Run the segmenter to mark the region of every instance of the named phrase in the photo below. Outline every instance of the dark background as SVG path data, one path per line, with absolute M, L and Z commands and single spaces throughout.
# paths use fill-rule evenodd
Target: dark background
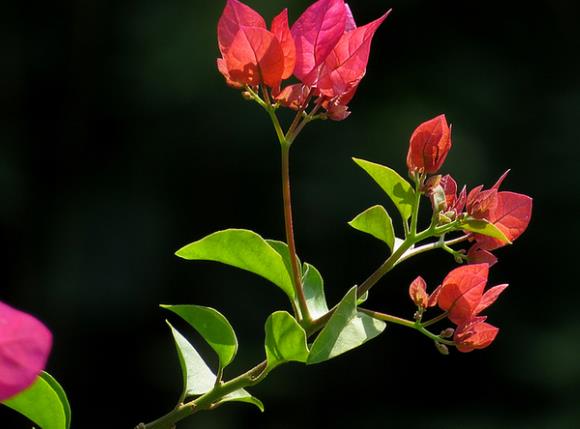
M 216 25 L 224 3 L 196 1 L 77 1 L 3 5 L 0 138 L 0 230 L 3 249 L 1 299 L 42 318 L 54 333 L 54 348 L 47 368 L 67 389 L 73 408 L 73 428 L 129 428 L 167 413 L 178 398 L 181 380 L 176 355 L 164 318 L 169 317 L 183 332 L 191 331 L 156 306 L 160 303 L 193 303 L 217 307 L 236 327 L 241 348 L 228 376 L 233 376 L 262 359 L 263 323 L 270 312 L 287 307 L 283 294 L 263 279 L 241 271 L 211 263 L 183 261 L 172 255 L 177 248 L 221 228 L 250 227 L 265 237 L 283 239 L 278 146 L 265 113 L 225 85 L 216 68 Z M 485 351 L 441 357 L 427 339 L 402 327 L 388 326 L 386 333 L 357 351 L 318 366 L 287 365 L 251 391 L 266 402 L 265 415 L 244 404 L 233 404 L 211 413 L 201 413 L 178 427 L 213 429 L 263 427 L 272 429 L 331 427 L 454 428 L 574 428 L 580 425 L 580 322 L 578 318 L 577 241 L 580 93 L 578 2 L 560 0 L 521 6 L 509 2 L 405 1 L 351 1 L 351 6 L 360 25 L 393 8 L 393 13 L 376 34 L 367 75 L 351 105 L 353 113 L 347 121 L 310 124 L 294 145 L 292 170 L 298 250 L 302 258 L 318 266 L 325 278 L 329 300 L 333 305 L 350 286 L 361 281 L 385 259 L 385 246 L 345 225 L 353 216 L 377 202 L 389 206 L 379 188 L 349 159 L 353 155 L 392 166 L 403 173 L 408 139 L 415 125 L 444 111 L 452 124 L 454 146 L 443 169 L 467 185 L 492 184 L 507 167 L 513 169 L 503 188 L 534 196 L 534 212 L 530 227 L 514 246 L 497 251 L 500 261 L 491 272 L 490 284 L 509 282 L 511 286 L 488 313 L 490 321 L 502 329 L 495 343 Z M 426 254 L 396 269 L 374 290 L 368 306 L 411 318 L 413 308 L 406 295 L 407 284 L 419 273 L 434 287 L 455 264 L 447 254 Z M 247 1 L 269 20 L 283 7 L 289 7 L 292 22 L 305 7 L 307 1 Z M 1 409 L 0 427 L 17 429 L 31 426 L 8 410 Z M 200 339 L 192 333 L 191 340 L 215 363 Z

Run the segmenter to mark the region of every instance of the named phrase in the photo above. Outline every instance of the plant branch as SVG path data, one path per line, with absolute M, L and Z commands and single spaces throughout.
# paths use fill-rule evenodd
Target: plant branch
M 425 325 L 418 321 L 413 321 L 401 318 L 387 314 L 366 309 L 358 307 L 360 311 L 376 319 L 381 320 L 414 329 L 431 339 L 437 342 L 448 345 L 454 346 L 456 344 L 452 341 L 444 339 L 439 336 L 434 334 L 425 328 Z
M 171 428 L 179 421 L 199 411 L 209 409 L 213 407 L 226 395 L 242 388 L 254 385 L 260 382 L 267 366 L 267 362 L 263 361 L 245 373 L 227 382 L 217 385 L 211 390 L 195 399 L 187 403 L 178 405 L 175 409 L 158 419 L 148 424 L 141 423 L 134 429 L 167 429 Z
M 291 192 L 289 170 L 289 158 L 290 144 L 281 141 L 282 175 L 283 196 L 284 206 L 284 214 L 286 238 L 289 250 L 292 269 L 294 289 L 298 300 L 301 315 L 300 319 L 305 320 L 308 325 L 312 321 L 308 309 L 302 283 L 294 236 L 292 211 L 291 200 Z

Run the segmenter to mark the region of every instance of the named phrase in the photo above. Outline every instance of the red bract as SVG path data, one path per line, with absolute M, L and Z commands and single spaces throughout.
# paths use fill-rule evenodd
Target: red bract
M 454 334 L 453 338 L 458 351 L 463 352 L 470 352 L 476 349 L 482 349 L 490 345 L 497 336 L 499 329 L 485 322 L 486 318 L 484 317 L 477 317 L 458 326 Z
M 490 190 L 485 191 L 481 191 L 482 187 L 480 186 L 471 191 L 468 197 L 467 208 L 468 214 L 476 218 L 485 219 L 494 225 L 503 232 L 507 239 L 512 242 L 518 238 L 527 228 L 531 218 L 532 204 L 532 200 L 529 196 L 517 193 L 505 191 L 498 191 L 499 187 L 506 176 L 508 172 L 505 172 Z M 475 249 L 492 250 L 502 247 L 508 243 L 501 240 L 477 234 L 473 234 L 473 238 L 476 242 Z
M 445 160 L 448 153 L 451 147 L 451 131 L 446 120 L 445 115 L 440 115 L 419 125 L 412 134 L 407 159 L 407 165 L 410 172 L 422 172 L 430 174 L 437 172 Z
M 373 36 L 378 28 L 386 18 L 390 11 L 378 19 L 364 26 L 353 29 L 344 33 L 341 38 L 322 64 L 317 85 L 319 92 L 330 99 L 337 97 L 342 97 L 358 85 L 365 74 L 370 52 L 370 48 Z M 346 105 L 347 101 L 342 104 Z
M 237 0 L 228 0 L 226 6 L 218 23 L 218 41 L 222 58 L 217 60 L 219 70 L 231 86 L 240 87 L 247 85 L 255 86 L 260 84 L 264 84 L 272 88 L 277 88 L 283 78 L 291 75 L 295 60 L 295 52 L 292 39 L 289 34 L 287 16 L 285 11 L 275 18 L 272 25 L 272 31 L 268 31 L 264 20 L 257 12 Z
M 346 26 L 347 10 L 343 0 L 319 0 L 310 6 L 298 19 L 292 27 L 291 32 L 296 45 L 296 66 L 294 72 L 295 76 L 304 84 L 311 87 L 318 81 L 318 70 L 344 33 Z
M 288 19 L 288 13 L 286 8 L 280 14 L 273 19 L 271 27 L 271 31 L 275 35 L 281 46 L 284 58 L 284 70 L 282 75 L 282 79 L 286 79 L 293 75 L 296 62 L 296 47 L 289 28 Z
M 447 205 L 446 210 L 449 211 L 453 211 L 457 215 L 463 212 L 465 206 L 466 200 L 466 186 L 463 187 L 459 194 L 457 194 L 458 187 L 456 182 L 451 175 L 446 175 L 441 178 L 439 185 L 442 187 L 445 194 L 446 204 Z
M 417 307 L 422 308 L 427 308 L 428 304 L 429 297 L 426 291 L 426 284 L 424 280 L 420 275 L 410 284 L 409 291 L 409 295 L 411 299 Z
M 349 116 L 348 104 L 353 97 L 361 80 L 365 76 L 373 36 L 380 25 L 386 18 L 390 11 L 378 19 L 362 27 L 357 27 L 349 7 L 341 0 L 319 0 L 307 9 L 292 27 L 292 34 L 296 43 L 297 59 L 294 74 L 304 85 L 313 89 L 312 94 L 320 97 L 318 101 L 327 111 L 329 119 L 342 120 Z
M 42 323 L 32 316 L 0 302 L 0 401 L 7 399 L 31 385 L 45 365 L 52 345 L 52 336 L 50 332 Z
M 497 263 L 497 257 L 490 252 L 486 250 L 480 248 L 477 243 L 472 246 L 467 253 L 467 259 L 470 264 L 487 263 L 490 267 Z
M 499 294 L 508 286 L 502 285 L 494 287 L 483 293 L 487 282 L 489 267 L 487 263 L 479 264 L 463 266 L 452 270 L 446 277 L 442 283 L 437 300 L 440 308 L 448 312 L 448 318 L 454 323 L 458 325 L 465 323 L 474 317 L 494 302 Z

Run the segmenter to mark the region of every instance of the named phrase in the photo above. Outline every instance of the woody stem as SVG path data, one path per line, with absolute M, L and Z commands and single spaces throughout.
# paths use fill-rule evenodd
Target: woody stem
M 289 172 L 289 159 L 290 145 L 284 138 L 281 142 L 282 183 L 283 189 L 284 215 L 286 237 L 290 255 L 290 260 L 292 269 L 294 289 L 297 296 L 302 319 L 308 324 L 312 321 L 309 313 L 303 288 L 301 277 L 294 236 L 291 197 L 290 177 Z

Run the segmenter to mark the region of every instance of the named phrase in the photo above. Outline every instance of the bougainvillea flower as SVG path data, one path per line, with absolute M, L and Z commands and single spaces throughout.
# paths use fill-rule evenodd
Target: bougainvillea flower
M 508 172 L 505 172 L 490 190 L 482 191 L 481 185 L 470 192 L 467 199 L 467 213 L 476 218 L 484 219 L 493 224 L 502 231 L 508 240 L 512 242 L 520 236 L 527 228 L 531 219 L 532 205 L 532 198 L 526 195 L 507 191 L 499 191 L 499 187 L 505 178 Z M 508 244 L 501 240 L 477 234 L 474 234 L 472 238 L 477 244 L 477 248 L 490 251 Z
M 348 11 L 343 0 L 318 0 L 305 11 L 292 26 L 291 31 L 296 47 L 296 63 L 294 74 L 302 83 L 308 86 L 314 86 L 318 79 L 319 68 L 336 45 L 345 32 Z
M 483 190 L 483 185 L 479 185 L 470 191 L 467 197 L 466 206 L 467 213 L 471 216 L 478 219 L 488 219 L 489 211 L 496 207 L 497 203 L 497 194 L 501 184 L 507 176 L 510 170 L 506 170 L 492 187 L 490 190 Z
M 298 110 L 302 108 L 307 100 L 311 92 L 311 88 L 307 86 L 300 84 L 294 84 L 286 86 L 280 93 L 274 95 L 274 100 L 286 107 L 290 108 L 294 110 Z
M 7 399 L 30 386 L 45 366 L 52 344 L 52 335 L 45 325 L 29 314 L 20 311 L 0 302 L 0 401 Z
M 494 340 L 499 332 L 498 328 L 485 322 L 486 318 L 484 317 L 476 317 L 458 326 L 454 334 L 453 338 L 458 351 L 463 352 L 470 352 L 476 349 L 482 349 L 490 345 Z
M 467 253 L 467 259 L 469 264 L 474 264 L 487 263 L 491 267 L 497 263 L 497 257 L 487 250 L 481 249 L 476 242 L 473 246 L 471 246 Z
M 390 11 L 378 19 L 362 27 L 357 27 L 350 8 L 341 0 L 318 0 L 303 13 L 292 27 L 291 31 L 296 44 L 296 64 L 294 75 L 306 86 L 314 89 L 313 94 L 319 97 L 318 101 L 327 111 L 328 118 L 335 120 L 342 120 L 349 116 L 348 104 L 353 97 L 361 80 L 365 76 L 373 36 L 380 25 L 386 18 Z
M 462 324 L 474 317 L 494 302 L 500 294 L 507 286 L 506 284 L 493 287 L 484 293 L 484 290 L 487 282 L 489 267 L 488 263 L 470 265 L 462 266 L 453 270 L 447 275 L 442 283 L 437 300 L 438 305 L 442 310 L 447 311 L 449 320 L 458 325 Z
M 444 162 L 451 147 L 451 130 L 446 121 L 445 115 L 440 115 L 419 125 L 412 134 L 407 158 L 407 166 L 410 172 L 422 172 L 432 174 L 437 172 Z
M 228 0 L 218 23 L 218 42 L 222 58 L 217 60 L 218 69 L 224 76 L 228 84 L 235 87 L 241 87 L 245 85 L 255 86 L 260 84 L 264 84 L 272 88 L 277 88 L 283 78 L 289 77 L 292 73 L 296 59 L 294 42 L 289 32 L 287 14 L 285 10 L 273 20 L 271 32 L 267 29 L 264 19 L 254 10 L 237 0 Z
M 378 19 L 366 25 L 345 32 L 323 63 L 319 73 L 318 81 L 316 86 L 321 94 L 331 99 L 337 97 L 342 97 L 356 87 L 364 76 L 366 72 L 366 68 L 368 63 L 372 39 L 376 31 L 391 11 L 389 11 Z
M 457 194 L 458 187 L 456 182 L 451 175 L 446 175 L 441 178 L 439 183 L 443 190 L 445 194 L 446 204 L 446 211 L 453 211 L 457 215 L 463 212 L 466 202 L 466 187 L 464 186 L 461 191 Z
M 424 279 L 419 275 L 409 286 L 409 295 L 411 299 L 416 306 L 420 308 L 427 308 L 429 299 L 428 295 L 426 291 L 426 283 Z
M 515 241 L 527 228 L 531 218 L 532 204 L 532 200 L 529 196 L 512 192 L 503 191 L 497 193 L 497 203 L 493 209 L 489 211 L 487 220 L 503 232 L 510 242 Z M 481 235 L 474 235 L 475 239 L 479 247 L 486 250 L 493 250 L 506 245 L 504 241 Z

